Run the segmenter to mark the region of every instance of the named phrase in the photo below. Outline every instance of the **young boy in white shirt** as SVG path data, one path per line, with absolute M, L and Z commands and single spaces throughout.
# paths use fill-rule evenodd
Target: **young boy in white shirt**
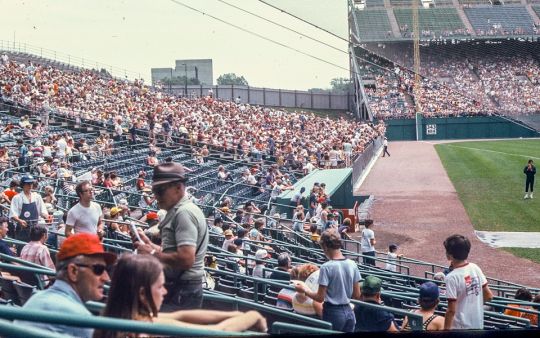
M 483 304 L 491 300 L 493 295 L 488 285 L 487 280 L 482 271 L 476 264 L 467 261 L 471 246 L 470 241 L 465 237 L 461 235 L 452 235 L 444 241 L 447 259 L 450 260 L 450 266 L 451 270 L 445 278 L 446 286 L 446 293 L 448 305 L 445 317 L 444 329 L 483 329 L 484 313 Z

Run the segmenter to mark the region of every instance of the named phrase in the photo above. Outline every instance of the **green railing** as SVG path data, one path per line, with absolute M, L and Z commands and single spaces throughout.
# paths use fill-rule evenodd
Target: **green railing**
M 234 332 L 234 335 L 230 332 L 189 328 L 171 325 L 159 324 L 129 320 L 100 317 L 76 315 L 71 313 L 59 313 L 47 311 L 30 310 L 26 309 L 7 306 L 0 306 L 0 317 L 4 319 L 65 325 L 70 326 L 125 332 L 143 333 L 160 336 L 232 336 L 249 336 L 260 333 L 246 332 Z
M 305 323 L 313 327 L 325 329 L 332 329 L 332 324 L 328 322 L 308 317 L 298 314 L 276 308 L 271 307 L 258 303 L 230 296 L 226 296 L 216 293 L 207 292 L 203 293 L 203 299 L 210 301 L 232 304 L 236 309 L 240 306 L 251 308 L 267 314 L 278 316 L 292 320 L 299 323 Z
M 323 335 L 339 334 L 343 333 L 339 331 L 330 330 L 299 325 L 282 322 L 277 321 L 272 324 L 270 332 L 272 334 L 300 334 L 319 335 Z
M 72 336 L 64 335 L 32 327 L 22 326 L 6 320 L 0 319 L 0 336 L 4 337 L 19 338 L 72 338 Z

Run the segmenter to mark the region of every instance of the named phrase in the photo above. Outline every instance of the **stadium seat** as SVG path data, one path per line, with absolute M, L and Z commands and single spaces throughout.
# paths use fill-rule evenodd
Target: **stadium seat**
M 22 282 L 14 281 L 13 280 L 13 285 L 16 292 L 21 306 L 25 304 L 26 302 L 31 296 L 36 289 L 36 287 Z

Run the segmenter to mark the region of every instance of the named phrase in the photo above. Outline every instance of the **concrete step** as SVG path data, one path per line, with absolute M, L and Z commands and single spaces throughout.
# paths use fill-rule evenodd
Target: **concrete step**
M 401 35 L 398 23 L 393 11 L 391 8 L 386 8 L 388 18 L 391 25 L 392 32 L 394 37 L 397 38 L 401 37 Z
M 463 7 L 459 2 L 458 0 L 452 0 L 453 3 L 461 20 L 464 24 L 466 28 L 472 35 L 476 35 L 474 29 L 465 13 L 463 9 Z
M 530 4 L 526 4 L 526 8 L 531 17 L 532 17 L 535 24 L 536 25 L 540 25 L 540 19 L 537 14 L 532 7 L 532 5 Z M 524 1 L 526 0 L 522 0 Z

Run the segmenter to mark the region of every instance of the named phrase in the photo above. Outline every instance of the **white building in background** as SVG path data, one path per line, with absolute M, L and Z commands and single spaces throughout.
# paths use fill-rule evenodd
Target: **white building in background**
M 192 59 L 188 60 L 175 60 L 175 68 L 151 68 L 152 85 L 159 81 L 165 79 L 185 76 L 189 79 L 194 78 L 199 80 L 200 84 L 209 86 L 213 85 L 213 68 L 212 59 Z

